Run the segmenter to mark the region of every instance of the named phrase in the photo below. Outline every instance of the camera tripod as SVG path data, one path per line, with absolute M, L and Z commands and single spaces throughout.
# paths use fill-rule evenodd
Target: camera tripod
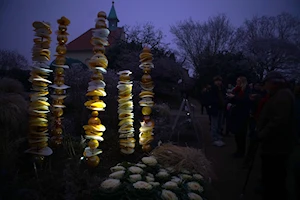
M 199 139 L 198 129 L 195 123 L 194 113 L 192 109 L 191 110 L 191 105 L 187 97 L 184 97 L 182 101 L 181 105 L 176 116 L 174 123 L 172 127 L 172 133 L 170 137 L 170 139 L 171 139 L 174 133 L 174 131 L 177 125 L 179 119 L 182 112 L 183 111 L 185 111 L 188 118 L 185 122 L 189 122 L 192 123 L 194 129 L 194 133 L 196 134 L 198 142 L 200 143 L 200 137 Z M 179 142 L 179 137 L 180 131 L 177 131 L 177 142 Z

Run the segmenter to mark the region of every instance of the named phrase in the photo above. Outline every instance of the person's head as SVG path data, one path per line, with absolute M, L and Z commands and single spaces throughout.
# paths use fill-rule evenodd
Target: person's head
M 247 83 L 247 78 L 243 76 L 241 76 L 237 78 L 236 84 L 237 86 L 242 88 L 243 91 L 247 86 L 248 82 Z
M 221 76 L 215 76 L 213 79 L 215 85 L 219 87 L 222 86 L 222 81 L 223 81 Z
M 267 74 L 263 81 L 265 90 L 270 93 L 274 93 L 275 92 L 279 89 L 286 86 L 287 83 L 285 78 L 283 77 L 281 73 L 274 71 L 272 71 Z

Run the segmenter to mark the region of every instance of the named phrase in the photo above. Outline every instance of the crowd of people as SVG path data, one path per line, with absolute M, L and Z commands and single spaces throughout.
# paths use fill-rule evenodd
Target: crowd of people
M 205 109 L 209 117 L 211 130 L 212 144 L 218 147 L 224 146 L 223 137 L 230 134 L 234 135 L 236 147 L 236 150 L 233 155 L 236 158 L 244 158 L 244 168 L 249 167 L 255 156 L 259 154 L 261 158 L 261 169 L 262 191 L 263 199 L 300 199 L 300 120 L 300 86 L 291 87 L 281 73 L 273 71 L 266 75 L 263 81 L 258 83 L 249 84 L 246 77 L 242 76 L 238 77 L 236 81 L 236 86 L 229 85 L 226 89 L 223 84 L 223 79 L 219 76 L 214 77 L 212 85 L 205 86 L 201 93 L 202 114 Z

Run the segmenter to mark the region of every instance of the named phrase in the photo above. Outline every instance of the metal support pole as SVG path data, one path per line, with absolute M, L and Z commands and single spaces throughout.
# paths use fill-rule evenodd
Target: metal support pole
M 198 141 L 201 146 L 201 141 L 198 134 L 198 129 L 196 125 L 194 119 L 195 121 L 193 110 L 192 112 L 191 106 L 188 100 L 189 99 L 184 98 L 182 101 L 181 105 L 179 109 L 173 125 L 172 128 L 172 134 L 170 138 L 172 138 L 172 137 L 174 133 L 174 131 L 176 127 L 180 116 L 182 112 L 186 105 L 187 109 L 188 114 L 189 113 L 192 125 L 193 125 L 194 131 L 196 135 Z M 180 134 L 178 130 L 177 135 L 177 141 L 179 141 L 179 134 Z
M 173 125 L 172 128 L 172 132 L 173 132 L 176 126 L 179 119 L 180 115 L 183 110 L 185 103 L 185 99 L 183 99 L 179 110 L 178 111 L 178 112 Z

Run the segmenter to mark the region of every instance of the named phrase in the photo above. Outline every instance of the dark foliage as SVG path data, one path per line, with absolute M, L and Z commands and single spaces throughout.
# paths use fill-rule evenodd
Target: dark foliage
M 3 70 L 20 69 L 24 70 L 29 69 L 28 60 L 22 55 L 15 51 L 7 50 L 0 50 L 0 69 Z
M 236 78 L 239 76 L 246 76 L 250 82 L 255 82 L 259 79 L 253 70 L 253 66 L 250 60 L 248 59 L 241 53 L 220 52 L 220 53 L 213 55 L 206 55 L 204 54 L 201 58 L 202 61 L 201 66 L 197 67 L 196 70 L 198 81 L 198 85 L 203 86 L 211 83 L 214 76 L 218 75 L 222 76 L 225 84 L 235 84 Z
M 31 84 L 28 80 L 30 76 L 30 70 L 14 69 L 10 69 L 12 70 L 0 70 L 0 77 L 7 77 L 9 78 L 16 79 L 21 82 L 24 87 L 25 92 L 26 91 L 30 91 Z

